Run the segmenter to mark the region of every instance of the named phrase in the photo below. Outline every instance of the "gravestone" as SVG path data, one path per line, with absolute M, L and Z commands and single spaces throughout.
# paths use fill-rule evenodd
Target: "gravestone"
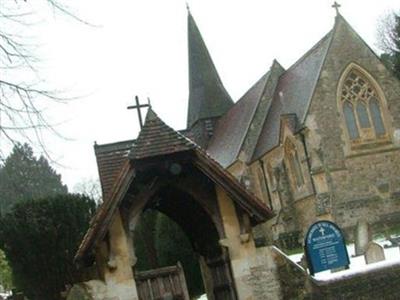
M 364 256 L 366 264 L 369 264 L 385 260 L 385 256 L 383 247 L 377 243 L 373 242 L 370 242 L 367 246 Z
M 355 230 L 355 256 L 359 256 L 364 254 L 368 245 L 368 244 L 372 239 L 372 232 L 370 226 L 366 220 L 364 219 L 360 219 L 357 223 Z

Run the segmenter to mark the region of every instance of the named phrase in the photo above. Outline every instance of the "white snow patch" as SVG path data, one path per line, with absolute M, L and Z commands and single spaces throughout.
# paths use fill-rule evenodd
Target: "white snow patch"
M 355 274 L 364 273 L 377 269 L 384 268 L 395 265 L 400 265 L 400 251 L 399 247 L 384 248 L 385 257 L 384 261 L 374 263 L 367 265 L 365 262 L 364 255 L 355 257 L 354 258 L 355 250 L 354 244 L 348 244 L 347 248 L 350 260 L 350 264 L 349 269 L 333 273 L 329 270 L 317 273 L 313 277 L 318 280 L 326 281 L 331 280 L 348 277 Z M 304 253 L 290 255 L 289 257 L 294 263 L 299 263 Z M 386 240 L 378 240 L 374 241 L 383 246 L 392 244 Z

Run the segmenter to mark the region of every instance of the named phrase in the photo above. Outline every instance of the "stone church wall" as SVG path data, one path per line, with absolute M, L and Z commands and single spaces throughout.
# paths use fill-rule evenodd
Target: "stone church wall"
M 335 216 L 338 223 L 344 228 L 354 226 L 354 222 L 363 216 L 368 222 L 377 226 L 384 225 L 391 226 L 395 224 L 400 224 L 400 217 L 398 213 L 400 209 L 400 153 L 397 151 L 351 158 L 346 161 L 347 170 L 335 172 L 332 175 L 336 189 L 335 194 L 337 202 L 335 206 L 336 210 Z
M 307 160 L 306 152 L 302 141 L 299 135 L 295 135 L 284 126 L 283 143 L 261 158 L 262 164 L 258 161 L 253 163 L 250 167 L 254 179 L 256 183 L 254 191 L 256 195 L 265 201 L 267 205 L 271 206 L 276 216 L 264 224 L 263 229 L 269 244 L 274 244 L 287 249 L 301 246 L 303 236 L 311 224 L 316 220 L 315 197 Z M 284 144 L 287 139 L 295 145 L 299 159 L 304 180 L 304 184 L 298 188 L 296 185 L 292 173 L 288 168 L 288 163 L 285 158 L 285 148 Z M 268 184 L 268 188 L 262 189 L 260 185 L 265 184 L 259 174 L 263 175 L 260 169 L 262 165 Z
M 400 154 L 398 137 L 400 128 L 400 84 L 383 65 L 370 49 L 344 22 L 340 22 L 337 29 L 311 104 L 306 124 L 310 131 L 310 141 L 312 149 L 320 152 L 325 174 L 332 197 L 332 217 L 342 227 L 349 229 L 362 217 L 378 225 L 384 222 L 392 223 L 400 220 Z M 387 102 L 388 113 L 387 122 L 391 124 L 390 133 L 393 141 L 388 145 L 373 145 L 368 149 L 353 150 L 349 151 L 345 131 L 345 125 L 338 111 L 337 92 L 339 80 L 343 72 L 350 63 L 355 63 L 367 71 L 376 81 L 383 91 Z

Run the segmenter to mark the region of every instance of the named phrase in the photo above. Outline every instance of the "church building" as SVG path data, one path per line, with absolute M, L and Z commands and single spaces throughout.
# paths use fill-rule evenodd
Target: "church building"
M 197 79 L 191 73 L 188 121 L 189 132 L 193 135 L 193 139 L 206 148 L 208 153 L 268 205 L 276 215 L 257 232 L 269 242 L 289 247 L 302 239 L 309 225 L 319 219 L 333 220 L 350 235 L 358 219 L 363 218 L 377 229 L 384 229 L 398 223 L 400 214 L 400 154 L 399 150 L 400 128 L 400 83 L 343 17 L 338 13 L 333 29 L 286 71 L 276 60 L 263 77 L 251 87 L 240 100 L 224 111 L 229 101 L 212 64 L 201 74 L 202 78 L 213 78 L 214 86 L 221 94 L 215 93 L 214 106 L 207 105 L 208 116 L 204 112 L 207 101 L 200 100 L 199 91 L 210 90 L 208 83 Z M 203 44 L 204 61 L 211 62 Z M 202 127 L 203 137 L 199 138 L 198 127 Z M 193 23 L 192 33 L 196 36 L 198 32 Z M 199 72 L 192 67 L 190 71 Z
M 191 235 L 202 260 L 201 267 L 206 287 L 208 299 L 279 299 L 272 296 L 256 296 L 253 269 L 242 267 L 263 265 L 257 253 L 266 245 L 276 245 L 283 249 L 299 248 L 310 225 L 319 220 L 332 220 L 351 238 L 358 220 L 363 219 L 377 230 L 383 231 L 400 223 L 400 83 L 339 12 L 336 17 L 333 28 L 292 65 L 286 69 L 275 59 L 270 68 L 236 103 L 224 87 L 194 19 L 189 11 L 188 18 L 189 90 L 187 128 L 179 132 L 167 126 L 150 107 L 144 126 L 137 139 L 95 146 L 104 202 L 96 215 L 76 257 L 77 261 L 86 264 L 95 258 L 98 266 L 106 261 L 110 270 L 134 265 L 135 258 L 133 254 L 115 262 L 113 258 L 124 249 L 131 249 L 132 239 L 125 233 L 127 241 L 112 237 L 133 228 L 137 222 L 136 216 L 147 206 L 157 207 L 175 218 Z M 198 204 L 163 204 L 164 198 L 171 203 L 176 196 L 198 199 Z M 212 279 L 217 274 L 225 274 L 224 285 L 218 286 Z M 127 270 L 119 274 L 124 278 L 132 277 L 131 271 Z M 192 215 L 190 221 L 181 212 L 182 208 Z M 196 210 L 202 210 L 202 219 L 196 220 Z M 104 271 L 102 276 L 106 282 L 111 271 Z M 202 232 L 210 233 L 208 237 L 199 238 Z M 119 244 L 113 251 L 113 243 Z
M 400 222 L 400 113 L 400 83 L 385 67 L 376 55 L 342 16 L 338 13 L 333 29 L 296 62 L 286 70 L 275 60 L 268 71 L 234 104 L 223 86 L 194 21 L 189 14 L 189 50 L 190 70 L 189 77 L 190 89 L 188 118 L 186 135 L 202 147 L 218 162 L 268 205 L 276 216 L 256 230 L 257 236 L 271 243 L 290 248 L 301 243 L 306 230 L 315 221 L 325 219 L 334 221 L 351 236 L 352 229 L 361 217 L 381 231 Z

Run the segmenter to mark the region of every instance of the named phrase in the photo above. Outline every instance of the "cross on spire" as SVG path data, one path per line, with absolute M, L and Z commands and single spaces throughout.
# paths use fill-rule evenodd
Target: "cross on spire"
M 335 1 L 333 5 L 332 4 L 332 9 L 333 7 L 336 11 L 336 14 L 339 15 L 339 8 L 342 6 L 337 2 Z
M 146 104 L 140 104 L 139 101 L 139 97 L 137 96 L 135 96 L 135 101 L 136 105 L 128 106 L 127 109 L 136 109 L 138 114 L 139 123 L 141 130 L 143 126 L 143 123 L 141 111 L 141 107 L 142 108 L 148 107 L 151 108 L 150 100 L 148 97 L 148 103 Z

